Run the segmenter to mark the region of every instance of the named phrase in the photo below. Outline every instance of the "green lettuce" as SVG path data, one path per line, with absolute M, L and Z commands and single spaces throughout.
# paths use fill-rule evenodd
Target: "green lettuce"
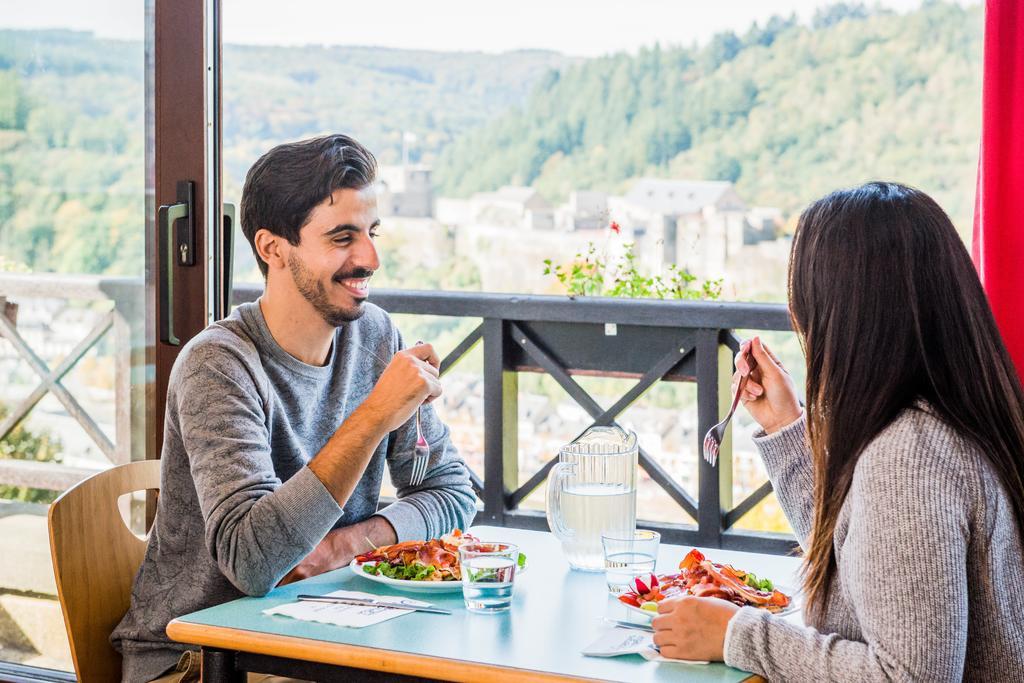
M 375 564 L 363 564 L 363 571 L 368 574 L 385 576 L 389 578 L 400 580 L 412 580 L 417 581 L 428 580 L 438 569 L 432 565 L 427 565 L 417 562 L 409 566 L 401 565 L 394 566 L 384 562 L 379 562 Z

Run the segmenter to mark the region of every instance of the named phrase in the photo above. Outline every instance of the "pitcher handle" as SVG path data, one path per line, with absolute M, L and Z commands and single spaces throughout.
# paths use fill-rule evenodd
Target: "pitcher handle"
M 552 533 L 560 540 L 564 540 L 574 537 L 574 530 L 568 528 L 564 525 L 561 512 L 562 486 L 564 480 L 569 476 L 575 473 L 575 463 L 556 463 L 552 469 L 548 477 L 547 499 L 546 512 L 549 527 Z

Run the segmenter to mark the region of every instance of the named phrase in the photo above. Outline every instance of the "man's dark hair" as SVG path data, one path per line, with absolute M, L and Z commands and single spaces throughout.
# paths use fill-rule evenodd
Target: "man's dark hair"
M 296 245 L 300 242 L 300 230 L 307 221 L 312 210 L 339 189 L 363 189 L 372 184 L 376 176 L 376 160 L 371 152 L 355 140 L 345 135 L 334 134 L 276 146 L 258 159 L 247 173 L 242 193 L 240 219 L 242 231 L 249 242 L 261 272 L 267 277 L 268 267 L 257 252 L 254 239 L 257 230 L 266 229 Z

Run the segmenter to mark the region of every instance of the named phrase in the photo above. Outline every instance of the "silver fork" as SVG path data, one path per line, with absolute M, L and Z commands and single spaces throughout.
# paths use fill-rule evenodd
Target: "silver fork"
M 412 469 L 410 481 L 410 486 L 418 486 L 422 483 L 426 473 L 430 454 L 429 447 L 423 435 L 422 431 L 420 413 L 420 409 L 418 406 L 415 421 L 417 438 L 412 461 Z
M 705 436 L 703 443 L 703 457 L 712 467 L 716 466 L 722 440 L 724 439 L 725 431 L 738 405 L 740 397 L 746 385 L 750 372 L 741 378 L 737 385 L 728 414 L 723 420 L 711 428 Z M 757 367 L 755 359 L 748 352 L 746 357 L 751 372 Z

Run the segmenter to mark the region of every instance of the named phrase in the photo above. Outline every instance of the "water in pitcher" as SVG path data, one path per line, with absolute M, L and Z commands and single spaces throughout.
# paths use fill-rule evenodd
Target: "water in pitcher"
M 574 531 L 572 537 L 563 539 L 563 549 L 570 564 L 579 569 L 599 571 L 605 569 L 601 537 L 602 533 L 630 532 L 636 527 L 636 489 L 623 484 L 577 483 L 566 486 L 562 493 L 562 514 L 565 526 Z

